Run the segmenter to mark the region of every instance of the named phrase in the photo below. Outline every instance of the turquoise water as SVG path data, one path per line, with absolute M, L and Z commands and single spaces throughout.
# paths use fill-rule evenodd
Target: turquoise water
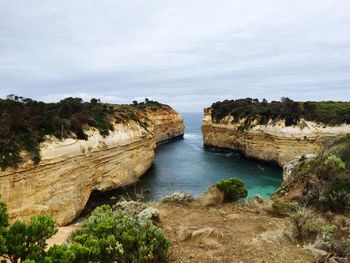
M 249 191 L 249 197 L 259 194 L 264 198 L 268 198 L 282 182 L 282 170 L 276 167 L 270 166 L 244 159 L 235 154 L 229 153 L 222 153 L 203 149 L 201 130 L 202 113 L 184 113 L 183 115 L 186 128 L 184 139 L 163 145 L 157 147 L 155 161 L 152 167 L 142 178 L 138 184 L 128 189 L 110 192 L 107 196 L 118 194 L 132 193 L 144 191 L 146 200 L 157 200 L 161 197 L 176 192 L 187 192 L 197 196 L 208 189 L 208 187 L 222 179 L 232 177 L 237 177 L 244 181 Z

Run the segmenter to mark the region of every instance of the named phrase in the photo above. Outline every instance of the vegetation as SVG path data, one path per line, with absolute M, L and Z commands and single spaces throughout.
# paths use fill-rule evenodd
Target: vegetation
M 130 120 L 136 121 L 143 127 L 147 129 L 148 123 L 142 112 L 149 107 L 153 110 L 162 107 L 170 107 L 148 99 L 141 103 L 134 102 L 132 105 L 114 105 L 102 103 L 97 99 L 93 99 L 89 102 L 85 102 L 80 98 L 67 98 L 57 103 L 46 103 L 26 98 L 11 95 L 6 99 L 0 99 L 0 166 L 2 170 L 8 167 L 14 167 L 22 163 L 24 158 L 23 153 L 26 153 L 31 160 L 37 165 L 40 161 L 40 153 L 39 144 L 44 141 L 45 136 L 54 136 L 59 139 L 70 137 L 74 137 L 82 140 L 87 140 L 88 136 L 85 131 L 87 127 L 92 127 L 98 129 L 101 135 L 106 136 L 114 129 L 114 123 L 121 123 Z
M 261 102 L 257 99 L 245 98 L 247 99 L 227 100 L 220 102 L 213 103 L 211 107 L 212 109 L 212 116 L 215 121 L 219 121 L 225 117 L 230 115 L 234 118 L 234 122 L 238 123 L 241 120 L 245 120 L 241 127 L 243 129 L 248 129 L 253 121 L 259 124 L 266 124 L 271 120 L 273 121 L 284 120 L 286 126 L 295 125 L 302 119 L 309 121 L 313 121 L 330 125 L 334 125 L 346 123 L 350 125 L 350 102 L 331 102 L 333 101 L 315 102 L 311 101 L 305 102 L 296 102 L 288 98 L 282 98 L 281 101 L 276 101 L 268 102 L 264 98 Z
M 302 206 L 298 206 L 296 210 L 290 212 L 290 218 L 293 224 L 294 229 L 295 238 L 300 241 L 308 241 L 312 240 L 315 241 L 318 235 L 322 235 L 334 232 L 337 226 L 328 224 L 323 218 L 312 210 Z
M 144 262 L 164 262 L 166 258 L 170 242 L 161 230 L 154 226 L 150 220 L 143 220 L 139 222 L 135 219 L 122 212 L 113 212 L 109 206 L 104 206 L 96 208 L 92 214 L 78 231 L 73 234 L 68 245 L 56 245 L 47 250 L 46 240 L 57 232 L 53 219 L 48 216 L 41 216 L 33 217 L 30 223 L 26 224 L 20 221 L 16 221 L 13 225 L 9 226 L 7 210 L 5 204 L 0 201 L 0 256 L 13 262 L 62 263 L 99 262 L 119 262 L 123 263 Z
M 224 193 L 224 199 L 228 201 L 237 201 L 241 198 L 245 198 L 248 194 L 248 190 L 245 186 L 244 182 L 236 178 L 231 178 L 224 180 L 224 179 L 217 183 L 215 187 Z
M 121 211 L 113 212 L 109 206 L 102 206 L 95 209 L 92 215 L 87 219 L 82 228 L 75 233 L 72 237 L 73 248 L 75 248 L 76 262 L 87 262 L 89 261 L 100 262 L 164 262 L 166 258 L 170 242 L 161 230 L 154 226 L 151 221 L 147 220 L 137 221 Z
M 16 221 L 13 225 L 9 226 L 6 205 L 2 202 L 0 202 L 0 256 L 5 258 L 12 262 L 23 262 L 28 259 L 35 260 L 33 261 L 38 262 L 46 256 L 45 248 L 47 247 L 46 240 L 56 233 L 55 223 L 50 216 L 39 216 L 33 217 L 30 223 L 26 224 L 20 221 Z
M 329 155 L 324 158 L 320 158 L 308 163 L 303 163 L 294 171 L 295 175 L 294 178 L 299 178 L 305 180 L 305 178 L 309 178 L 307 182 L 301 198 L 301 202 L 324 210 L 336 212 L 343 212 L 350 211 L 350 172 L 346 168 L 346 164 L 338 157 L 334 155 Z
M 348 216 L 350 211 L 350 158 L 349 156 L 350 136 L 345 136 L 328 143 L 322 153 L 318 157 L 304 156 L 300 158 L 299 163 L 293 170 L 291 175 L 280 190 L 274 195 L 272 207 L 281 215 L 289 216 L 293 226 L 293 234 L 297 241 L 301 243 L 312 243 L 315 248 L 324 250 L 338 257 L 346 258 L 350 256 L 349 234 L 350 232 L 350 221 Z

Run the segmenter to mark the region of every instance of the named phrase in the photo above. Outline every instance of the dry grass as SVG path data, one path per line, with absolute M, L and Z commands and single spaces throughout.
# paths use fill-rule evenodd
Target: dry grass
M 224 200 L 224 194 L 219 190 L 215 187 L 214 186 L 210 188 L 209 187 L 208 191 L 203 194 L 202 195 L 199 199 L 200 203 L 205 207 L 218 206 L 222 204 Z

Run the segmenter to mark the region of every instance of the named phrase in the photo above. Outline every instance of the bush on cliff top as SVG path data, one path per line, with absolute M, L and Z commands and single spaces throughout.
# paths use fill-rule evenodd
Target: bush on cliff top
M 9 227 L 6 205 L 0 201 L 0 256 L 13 262 L 60 263 L 101 262 L 117 262 L 124 263 L 143 262 L 147 263 L 156 262 L 160 263 L 165 261 L 170 244 L 163 231 L 154 226 L 151 221 L 147 220 L 138 221 L 122 212 L 113 212 L 109 206 L 102 206 L 95 209 L 91 216 L 87 219 L 79 230 L 72 235 L 70 242 L 66 245 L 56 245 L 47 250 L 47 245 L 46 240 L 55 234 L 57 230 L 55 223 L 51 217 L 47 216 L 34 216 L 29 224 L 18 221 Z
M 294 125 L 302 118 L 308 121 L 313 121 L 330 125 L 334 125 L 346 123 L 350 125 L 350 102 L 331 102 L 333 101 L 315 102 L 311 101 L 305 102 L 296 102 L 288 98 L 282 98 L 281 101 L 276 101 L 268 102 L 264 98 L 261 102 L 257 99 L 245 98 L 247 99 L 227 100 L 220 102 L 213 103 L 211 107 L 212 109 L 212 116 L 215 121 L 218 121 L 229 115 L 233 116 L 236 123 L 241 119 L 246 119 L 242 127 L 243 129 L 248 128 L 253 121 L 257 121 L 258 124 L 267 124 L 269 120 L 284 120 L 287 126 Z
M 245 186 L 244 182 L 236 178 L 231 178 L 227 179 L 224 179 L 218 182 L 215 186 L 222 192 L 223 192 L 225 200 L 228 201 L 237 201 L 241 198 L 245 198 L 248 194 L 248 191 Z
M 300 197 L 300 201 L 305 204 L 311 206 L 327 211 L 338 212 L 350 212 L 350 173 L 348 159 L 346 163 L 339 157 L 332 153 L 337 153 L 343 156 L 343 149 L 346 153 L 349 150 L 339 145 L 339 142 L 343 142 L 344 138 L 340 138 L 333 143 L 322 153 L 314 160 L 306 162 L 303 159 L 296 168 L 292 172 L 291 179 L 284 183 L 284 187 L 289 191 L 295 187 L 298 188 L 298 184 L 303 186 L 302 194 Z M 345 139 L 346 144 L 349 139 Z
M 157 102 L 147 100 L 146 102 L 138 103 L 135 105 L 113 105 L 102 103 L 97 99 L 93 99 L 89 102 L 85 102 L 80 98 L 67 98 L 57 103 L 46 103 L 26 98 L 11 95 L 6 99 L 0 99 L 0 167 L 3 169 L 16 166 L 23 161 L 22 151 L 26 152 L 31 160 L 37 165 L 40 161 L 40 152 L 39 145 L 45 138 L 45 136 L 54 136 L 60 139 L 70 137 L 75 137 L 79 139 L 86 140 L 88 135 L 84 131 L 87 126 L 97 128 L 102 136 L 107 136 L 113 129 L 113 124 L 133 120 L 139 123 L 142 127 L 147 128 L 148 125 L 142 115 L 142 111 L 148 107 L 169 107 Z

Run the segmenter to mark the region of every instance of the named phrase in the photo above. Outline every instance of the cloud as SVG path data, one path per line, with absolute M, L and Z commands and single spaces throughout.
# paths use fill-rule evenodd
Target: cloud
M 212 1 L 208 0 L 146 0 L 130 1 L 108 0 L 95 1 L 91 0 L 16 0 L 0 0 L 0 97 L 12 93 L 48 101 L 57 100 L 67 96 L 98 97 L 105 101 L 119 103 L 131 102 L 134 98 L 149 97 L 171 105 L 181 111 L 199 111 L 217 100 L 246 97 L 277 99 L 285 95 L 298 100 L 347 100 L 350 96 L 350 2 L 346 0 L 249 0 L 245 1 L 229 0 Z

